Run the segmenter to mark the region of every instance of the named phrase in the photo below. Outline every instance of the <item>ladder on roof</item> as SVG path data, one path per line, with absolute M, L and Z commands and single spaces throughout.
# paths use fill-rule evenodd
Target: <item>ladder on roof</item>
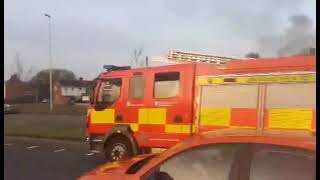
M 227 62 L 228 61 L 241 60 L 245 60 L 240 58 L 235 58 L 218 56 L 208 55 L 204 54 L 187 52 L 177 51 L 169 51 L 169 53 L 167 57 L 168 61 L 173 61 L 182 63 L 185 62 L 198 62 L 214 64 L 223 64 Z

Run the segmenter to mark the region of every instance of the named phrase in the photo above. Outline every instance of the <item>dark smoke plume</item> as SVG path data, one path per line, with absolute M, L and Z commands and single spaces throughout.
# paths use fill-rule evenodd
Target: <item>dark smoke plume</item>
M 259 48 L 261 52 L 264 52 L 269 54 L 273 54 L 273 56 L 277 56 L 282 57 L 295 55 L 304 54 L 312 48 L 316 48 L 316 37 L 315 30 L 313 26 L 314 25 L 312 19 L 305 15 L 299 14 L 300 15 L 295 15 L 288 18 L 289 24 L 290 24 L 288 28 L 284 30 L 284 32 L 280 34 L 261 39 L 259 42 L 260 48 Z

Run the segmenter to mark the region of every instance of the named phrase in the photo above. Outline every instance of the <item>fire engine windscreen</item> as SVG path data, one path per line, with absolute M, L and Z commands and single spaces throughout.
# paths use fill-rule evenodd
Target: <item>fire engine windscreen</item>
M 180 76 L 179 72 L 168 72 L 164 73 L 157 73 L 155 74 L 154 91 L 154 97 L 157 98 L 168 98 L 175 97 L 179 95 L 180 83 Z
M 117 101 L 119 99 L 120 95 L 120 91 L 122 83 L 121 79 L 119 78 L 113 78 L 115 79 L 110 79 L 104 80 L 102 81 L 100 86 L 98 95 L 97 102 L 100 103 L 108 105 L 110 105 Z

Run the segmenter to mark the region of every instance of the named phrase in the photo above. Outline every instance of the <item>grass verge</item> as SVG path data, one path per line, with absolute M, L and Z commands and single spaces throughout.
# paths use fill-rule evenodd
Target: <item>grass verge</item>
M 43 114 L 62 115 L 84 115 L 86 114 L 88 105 L 86 104 L 65 105 L 54 105 L 54 107 L 52 111 L 49 110 L 49 104 L 34 103 L 30 103 L 28 104 L 12 104 L 12 112 L 16 113 L 20 113 L 27 114 L 25 113 L 32 114 Z
M 53 115 L 17 114 L 4 115 L 4 136 L 19 136 L 37 138 L 55 139 L 64 140 L 70 140 L 79 141 L 85 139 L 85 116 Z

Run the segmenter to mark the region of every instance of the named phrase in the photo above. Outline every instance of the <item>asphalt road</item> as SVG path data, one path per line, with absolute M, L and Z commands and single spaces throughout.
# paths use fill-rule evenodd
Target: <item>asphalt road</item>
M 76 179 L 84 173 L 89 171 L 104 163 L 103 162 L 103 154 L 98 154 L 90 153 L 86 142 L 57 141 L 55 140 L 45 140 L 24 138 L 6 137 L 4 139 L 4 180 L 24 180 L 28 179 L 37 180 L 72 180 Z

